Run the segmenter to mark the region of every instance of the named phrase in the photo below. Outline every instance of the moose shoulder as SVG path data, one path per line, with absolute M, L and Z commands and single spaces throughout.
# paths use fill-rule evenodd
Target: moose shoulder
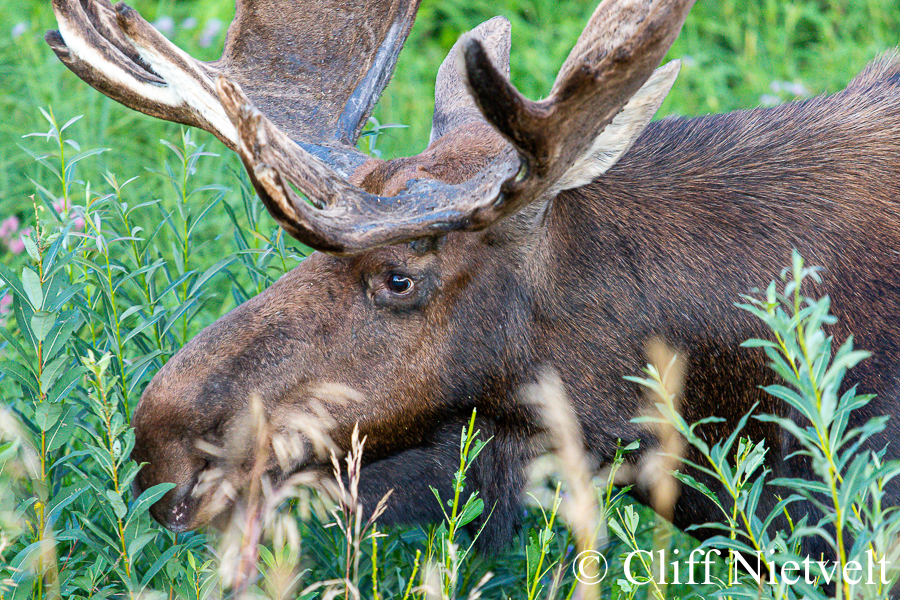
M 613 456 L 618 442 L 643 438 L 643 453 L 653 451 L 647 432 L 631 422 L 642 402 L 639 388 L 622 377 L 639 371 L 648 339 L 662 338 L 688 359 L 682 408 L 688 422 L 714 414 L 727 420 L 703 430 L 710 440 L 730 431 L 749 408 L 789 416 L 758 388 L 772 381 L 763 353 L 738 348 L 742 340 L 765 335 L 756 321 L 733 306 L 740 294 L 767 283 L 797 248 L 811 263 L 825 266 L 840 340 L 850 334 L 875 356 L 854 371 L 852 384 L 880 395 L 856 418 L 895 413 L 900 362 L 896 317 L 900 308 L 900 54 L 881 56 L 840 93 L 769 109 L 649 123 L 675 79 L 677 63 L 656 69 L 681 27 L 692 0 L 604 1 L 597 9 L 543 102 L 528 101 L 508 82 L 509 23 L 495 18 L 461 38 L 439 72 L 431 145 L 417 156 L 384 162 L 359 154 L 354 143 L 389 77 L 418 5 L 415 0 L 360 0 L 347 10 L 334 1 L 241 0 L 220 61 L 197 62 L 173 46 L 130 8 L 100 0 L 53 0 L 61 30 L 46 37 L 68 68 L 101 92 L 146 114 L 204 128 L 239 153 L 262 201 L 288 233 L 319 250 L 269 289 L 224 316 L 184 347 L 150 382 L 135 413 L 135 459 L 147 463 L 136 481 L 141 489 L 164 481 L 178 484 L 151 511 L 160 522 L 177 531 L 201 526 L 220 509 L 201 482 L 213 470 L 239 489 L 250 475 L 252 447 L 245 438 L 251 396 L 260 397 L 273 426 L 287 428 L 292 415 L 327 410 L 332 440 L 346 450 L 355 423 L 369 437 L 362 483 L 370 505 L 389 488 L 395 489 L 386 519 L 423 521 L 441 516 L 428 486 L 448 485 L 456 463 L 460 425 L 477 406 L 480 429 L 493 438 L 469 479 L 492 509 L 483 540 L 496 548 L 515 528 L 526 463 L 534 456 L 540 425 L 517 396 L 547 364 L 557 369 L 575 408 L 588 452 L 599 467 Z M 784 458 L 796 449 L 775 425 L 751 420 L 746 436 L 769 441 L 768 463 L 776 476 L 810 477 L 809 465 Z M 675 506 L 674 521 L 681 527 L 718 518 L 709 500 L 685 490 Z M 306 443 L 286 465 L 272 454 L 266 466 L 274 479 L 318 463 Z M 867 447 L 880 449 L 900 433 L 893 421 Z M 359 399 L 337 404 L 327 383 Z M 210 446 L 239 448 L 237 456 L 223 457 L 207 451 Z

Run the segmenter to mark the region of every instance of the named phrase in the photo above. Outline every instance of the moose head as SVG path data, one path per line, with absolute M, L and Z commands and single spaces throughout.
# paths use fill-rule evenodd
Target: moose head
M 440 518 L 428 485 L 450 483 L 460 424 L 477 406 L 480 428 L 493 438 L 470 479 L 492 511 L 483 540 L 499 546 L 514 528 L 525 465 L 537 450 L 538 421 L 516 396 L 548 364 L 556 368 L 573 401 L 588 452 L 599 464 L 613 456 L 618 442 L 647 437 L 632 421 L 642 403 L 639 388 L 621 377 L 639 371 L 647 339 L 662 337 L 688 357 L 682 408 L 688 422 L 716 413 L 727 420 L 708 435 L 720 436 L 757 402 L 762 412 L 786 413 L 758 387 L 773 381 L 762 354 L 737 349 L 742 340 L 764 336 L 759 323 L 732 305 L 740 294 L 770 281 L 795 247 L 842 285 L 829 289 L 843 328 L 836 335 L 856 333 L 859 345 L 879 352 L 877 359 L 856 370 L 857 384 L 886 393 L 867 407 L 868 414 L 891 413 L 900 359 L 893 322 L 854 310 L 860 297 L 875 298 L 882 316 L 900 312 L 898 258 L 882 248 L 899 246 L 900 59 L 890 54 L 875 62 L 842 93 L 772 109 L 649 123 L 674 81 L 679 63 L 657 68 L 679 31 L 693 0 L 605 0 L 599 5 L 543 101 L 526 100 L 508 80 L 509 22 L 496 17 L 460 38 L 438 72 L 430 146 L 417 156 L 381 162 L 358 151 L 354 145 L 391 73 L 417 10 L 418 0 L 239 0 L 221 60 L 205 64 L 185 55 L 124 3 L 113 7 L 104 0 L 53 0 L 60 28 L 46 38 L 65 65 L 100 92 L 145 114 L 206 129 L 239 154 L 261 200 L 287 233 L 318 251 L 268 289 L 207 327 L 163 367 L 147 387 L 134 415 L 140 489 L 168 481 L 177 485 L 151 509 L 158 520 L 175 531 L 199 527 L 219 511 L 203 481 L 214 470 L 238 487 L 248 482 L 256 456 L 247 435 L 252 398 L 257 397 L 273 427 L 286 427 L 292 414 L 322 416 L 337 447 L 347 449 L 356 423 L 369 438 L 363 481 L 370 499 L 396 488 L 387 516 L 397 521 Z M 785 459 L 793 450 L 772 423 L 750 422 L 745 435 L 771 441 L 768 463 L 776 475 L 810 476 L 809 464 Z M 682 526 L 716 519 L 716 511 L 704 496 L 685 489 L 671 517 Z M 318 461 L 308 435 L 288 463 L 262 448 L 265 469 L 276 479 Z M 893 425 L 866 443 L 879 447 L 900 433 Z M 242 448 L 235 459 L 208 451 L 214 447 Z
M 212 518 L 215 508 L 195 490 L 205 471 L 223 466 L 196 442 L 221 446 L 245 429 L 250 397 L 258 395 L 270 417 L 302 410 L 324 384 L 339 384 L 362 399 L 330 408 L 331 438 L 346 448 L 355 423 L 369 436 L 368 459 L 377 460 L 431 444 L 440 425 L 479 406 L 483 416 L 512 429 L 520 427 L 513 394 L 533 373 L 530 314 L 554 277 L 533 258 L 554 251 L 548 241 L 550 209 L 563 190 L 580 187 L 610 168 L 644 130 L 675 80 L 678 62 L 654 71 L 678 33 L 693 0 L 607 1 L 599 6 L 560 72 L 548 98 L 537 103 L 524 98 L 508 80 L 510 24 L 496 17 L 460 38 L 438 72 L 431 144 L 417 156 L 380 162 L 355 149 L 356 141 L 391 73 L 418 8 L 418 0 L 331 1 L 239 0 L 221 60 L 204 64 L 182 53 L 128 6 L 97 0 L 54 0 L 59 29 L 46 38 L 66 66 L 102 93 L 146 114 L 206 129 L 239 154 L 262 201 L 285 231 L 318 251 L 269 289 L 235 309 L 200 334 L 163 367 L 144 392 L 133 419 L 137 440 L 133 457 L 147 463 L 137 480 L 141 488 L 168 481 L 178 484 L 152 510 L 158 520 L 174 530 L 192 529 Z M 227 476 L 235 483 L 249 476 L 249 461 L 230 461 Z M 314 458 L 311 452 L 301 452 L 292 469 Z M 269 469 L 283 472 L 273 455 Z

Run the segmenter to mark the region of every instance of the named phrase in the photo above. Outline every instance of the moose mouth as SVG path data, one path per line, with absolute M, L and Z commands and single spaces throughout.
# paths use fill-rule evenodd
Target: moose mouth
M 194 514 L 196 514 L 199 502 L 191 495 L 189 494 L 175 503 L 168 511 L 158 510 L 153 511 L 153 516 L 166 528 L 176 533 L 188 531 L 196 528 L 192 523 Z M 154 508 L 159 507 L 158 503 Z
M 241 495 L 232 483 L 226 478 L 221 470 L 213 467 L 208 467 L 192 477 L 190 481 L 173 489 L 174 495 L 170 498 L 165 496 L 153 505 L 150 510 L 151 516 L 164 527 L 175 533 L 180 533 L 195 530 L 210 523 L 215 529 L 222 529 L 229 522 L 236 502 L 240 501 Z
M 290 476 L 301 471 L 314 474 L 310 481 L 320 479 L 325 472 L 326 462 L 314 454 L 302 452 L 283 469 L 272 455 L 263 455 L 255 462 L 246 458 L 254 449 L 241 447 L 239 454 L 244 456 L 246 460 L 235 460 L 233 456 L 203 461 L 202 467 L 187 481 L 179 484 L 149 508 L 151 516 L 164 527 L 176 533 L 192 531 L 208 524 L 217 530 L 224 530 L 231 521 L 235 510 L 242 505 L 246 505 L 252 488 L 263 478 L 266 482 L 266 489 L 276 490 L 284 485 L 289 485 Z M 133 484 L 136 497 L 143 491 L 138 477 Z M 309 447 L 304 435 L 300 448 Z
M 194 529 L 200 525 L 195 523 L 201 499 L 194 495 L 200 475 L 196 475 L 190 485 L 179 486 L 170 491 L 175 493 L 174 497 L 167 501 L 168 494 L 152 505 L 150 509 L 151 516 L 164 527 L 176 533 L 180 533 Z M 140 495 L 140 490 L 135 481 L 135 495 Z

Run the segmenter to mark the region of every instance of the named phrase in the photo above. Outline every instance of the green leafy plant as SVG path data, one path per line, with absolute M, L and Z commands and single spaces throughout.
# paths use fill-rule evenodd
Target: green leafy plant
M 31 234 L 23 238 L 27 259 L 17 272 L 0 263 L 0 277 L 12 299 L 12 319 L 1 329 L 6 351 L 0 365 L 7 406 L 13 410 L 16 436 L 6 454 L 21 463 L 23 452 L 35 459 L 26 476 L 17 477 L 9 502 L 19 503 L 14 512 L 26 524 L 5 545 L 12 557 L 0 567 L 9 576 L 10 597 L 58 597 L 124 594 L 133 598 L 149 588 L 165 589 L 164 575 L 175 581 L 191 579 L 188 573 L 170 573 L 171 560 L 197 546 L 195 535 L 184 545 L 151 524 L 148 510 L 172 485 L 155 486 L 134 499 L 129 487 L 141 466 L 128 459 L 135 440 L 129 424 L 134 397 L 147 377 L 196 328 L 183 325 L 213 292 L 204 285 L 232 261 L 221 262 L 201 273 L 184 267 L 177 277 L 170 276 L 165 261 L 152 243 L 161 240 L 164 231 L 189 244 L 172 247 L 190 255 L 191 229 L 208 210 L 197 215 L 187 206 L 177 222 L 166 216 L 147 239 L 140 236 L 146 228 L 133 223 L 142 213 L 159 210 L 157 201 L 128 204 L 125 188 L 111 174 L 104 179 L 109 193 L 95 194 L 100 187 L 78 179 L 78 168 L 101 153 L 83 149 L 65 134 L 76 118 L 59 127 L 52 111 L 43 111 L 51 130 L 36 137 L 51 147 L 48 153 L 31 152 L 37 162 L 55 175 L 58 190 L 39 185 L 33 206 L 35 225 Z M 201 154 L 196 153 L 183 160 L 185 184 Z M 190 148 L 190 139 L 183 136 L 184 148 Z M 84 205 L 75 201 L 83 191 Z
M 455 597 L 460 566 L 472 550 L 477 533 L 470 544 L 462 550 L 458 537 L 460 529 L 478 518 L 484 511 L 484 503 L 476 491 L 465 496 L 465 488 L 466 474 L 471 465 L 490 440 L 478 440 L 478 433 L 475 429 L 476 410 L 473 410 L 468 426 L 463 429 L 460 442 L 460 463 L 453 480 L 453 499 L 442 499 L 437 489 L 431 487 L 444 515 L 444 521 L 431 533 L 426 558 L 426 563 L 438 562 L 441 584 L 441 597 L 447 599 Z
M 829 314 L 830 298 L 812 299 L 801 294 L 804 279 L 820 282 L 817 268 L 806 268 L 799 253 L 793 252 L 791 269 L 783 271 L 780 284 L 772 282 L 761 299 L 746 295 L 747 304 L 738 305 L 761 319 L 771 331 L 775 340 L 753 339 L 742 344 L 749 348 L 762 348 L 770 360 L 770 366 L 787 383 L 767 386 L 765 391 L 789 405 L 797 419 L 774 415 L 754 415 L 760 421 L 775 422 L 802 445 L 796 455 L 810 458 L 817 479 L 786 478 L 768 479 L 769 470 L 763 467 L 766 451 L 765 440 L 754 442 L 739 436 L 756 407 L 743 416 L 732 435 L 710 447 L 695 430 L 705 424 L 723 421 L 714 416 L 689 425 L 679 414 L 666 384 L 666 370 L 649 364 L 644 378 L 628 377 L 653 391 L 661 401 L 656 404 L 661 417 L 644 417 L 638 421 L 670 423 L 706 460 L 705 465 L 683 458 L 683 463 L 721 483 L 729 505 L 706 485 L 685 474 L 676 474 L 682 483 L 703 492 L 722 512 L 725 524 L 709 523 L 702 526 L 726 532 L 706 540 L 702 546 L 729 549 L 746 556 L 760 556 L 765 562 L 754 573 L 763 577 L 755 582 L 737 568 L 732 553 L 727 580 L 721 586 L 730 596 L 792 598 L 803 592 L 809 597 L 827 597 L 821 585 L 836 585 L 836 598 L 879 597 L 891 586 L 881 579 L 868 585 L 837 576 L 853 565 L 867 566 L 874 561 L 892 565 L 898 556 L 894 541 L 900 533 L 897 509 L 887 509 L 881 505 L 885 484 L 900 473 L 900 461 L 884 461 L 884 451 L 861 450 L 862 443 L 884 429 L 888 416 L 875 416 L 855 428 L 849 428 L 851 413 L 864 407 L 874 396 L 857 394 L 855 387 L 839 392 L 847 371 L 870 355 L 853 349 L 852 337 L 833 352 L 833 338 L 823 329 L 837 320 Z M 813 576 L 796 581 L 785 576 L 784 565 L 804 563 L 804 540 L 820 536 L 830 547 L 837 562 L 830 568 L 825 560 L 809 563 Z M 767 515 L 759 515 L 759 501 L 766 485 L 776 485 L 796 492 L 780 500 Z M 790 520 L 790 504 L 806 498 L 822 512 L 814 523 Z M 773 522 L 787 514 L 792 531 L 772 531 Z
M 132 437 L 128 424 L 144 383 L 190 338 L 232 306 L 258 294 L 310 252 L 278 231 L 256 198 L 237 158 L 209 135 L 146 118 L 108 101 L 72 76 L 47 49 L 42 32 L 55 26 L 50 3 L 25 1 L 0 6 L 0 105 L 4 109 L 0 154 L 0 399 L 0 598 L 121 597 L 215 598 L 225 595 L 215 543 L 205 534 L 170 534 L 152 522 L 146 510 L 159 488 L 135 499 L 128 485 L 139 466 L 126 458 Z M 776 567 L 797 556 L 803 538 L 821 535 L 846 565 L 872 551 L 892 561 L 897 511 L 882 504 L 884 484 L 896 475 L 896 463 L 855 448 L 882 423 L 850 428 L 845 418 L 866 398 L 829 393 L 860 356 L 850 347 L 836 346 L 809 321 L 794 329 L 800 284 L 788 290 L 784 283 L 749 305 L 777 332 L 763 344 L 787 377 L 773 392 L 810 419 L 808 424 L 789 421 L 820 482 L 771 482 L 763 469 L 765 446 L 739 433 L 708 449 L 699 465 L 723 480 L 721 517 L 728 526 L 713 543 L 723 547 L 776 549 Z M 347 554 L 347 541 L 326 510 L 304 510 L 319 501 L 288 500 L 279 519 L 300 531 L 301 549 L 274 535 L 258 538 L 259 576 L 245 592 L 271 596 L 341 576 L 349 563 L 360 598 L 423 597 L 428 572 L 440 573 L 434 590 L 443 595 L 523 598 L 564 597 L 574 592 L 572 535 L 551 497 L 543 510 L 530 510 L 518 544 L 494 560 L 469 551 L 462 521 L 483 510 L 466 492 L 464 475 L 456 475 L 453 498 L 441 499 L 447 518 L 442 528 L 377 528 Z M 764 2 L 697 3 L 671 55 L 684 59 L 681 78 L 660 114 L 693 114 L 744 107 L 839 89 L 873 56 L 896 43 L 900 4 L 875 0 Z M 531 98 L 543 96 L 594 5 L 572 0 L 503 0 L 496 2 L 454 0 L 424 4 L 396 74 L 360 146 L 387 159 L 425 147 L 429 136 L 434 71 L 460 33 L 497 13 L 513 21 L 512 77 Z M 623 552 L 655 549 L 656 517 L 611 484 L 612 476 L 599 482 L 599 509 L 614 534 L 604 549 L 612 573 L 621 572 Z M 149 20 L 172 20 L 170 38 L 196 56 L 214 58 L 223 35 L 203 33 L 214 18 L 227 23 L 232 6 L 213 0 L 135 2 Z M 622 579 L 602 591 L 613 598 L 723 594 L 822 597 L 816 585 L 759 587 L 732 563 L 717 565 L 717 588 L 633 586 Z M 754 517 L 759 496 L 773 483 L 789 491 L 779 505 L 786 516 L 799 497 L 815 502 L 823 517 L 812 522 L 785 517 L 790 527 L 776 532 L 767 518 Z M 886 587 L 870 590 L 839 586 L 834 594 L 883 596 Z M 685 556 L 698 544 L 677 533 L 672 544 Z M 691 444 L 703 438 L 686 422 L 677 428 Z M 800 294 L 799 311 L 812 318 L 811 303 Z M 302 597 L 324 596 L 322 586 Z M 410 123 L 405 130 L 381 123 Z

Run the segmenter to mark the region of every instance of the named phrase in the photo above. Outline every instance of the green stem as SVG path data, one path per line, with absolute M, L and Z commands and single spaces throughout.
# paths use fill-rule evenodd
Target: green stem
M 534 580 L 528 595 L 528 600 L 534 600 L 537 593 L 538 584 L 542 575 L 541 569 L 545 558 L 548 552 L 550 538 L 548 534 L 545 541 L 542 538 L 541 548 L 541 552 L 535 574 Z M 553 507 L 549 521 L 543 531 L 552 531 L 558 511 L 561 500 L 560 492 L 561 488 L 561 482 L 557 482 L 554 499 Z
M 412 572 L 409 580 L 403 595 L 402 600 L 407 600 L 411 592 L 414 581 L 419 567 L 421 555 L 421 550 L 417 549 Z
M 143 259 L 137 245 L 136 241 L 132 235 L 132 229 L 129 221 L 127 211 L 122 211 L 123 221 L 130 241 L 135 263 L 135 269 L 140 269 L 143 265 Z M 145 272 L 140 273 L 140 287 L 146 300 L 147 306 L 147 315 L 149 319 L 154 314 L 157 302 L 152 298 L 149 282 Z M 153 325 L 153 332 L 158 350 L 163 351 L 161 332 L 159 321 Z M 111 183 L 115 189 L 117 200 L 121 205 L 123 201 L 120 186 L 113 175 L 110 179 Z M 162 357 L 165 363 L 165 352 Z
M 190 159 L 188 153 L 188 143 L 187 139 L 183 138 L 183 162 L 181 194 L 183 225 L 184 227 L 182 255 L 182 260 L 183 274 L 188 273 L 189 230 L 188 226 L 187 209 L 188 198 L 187 187 L 189 176 L 188 164 Z M 182 343 L 186 343 L 187 339 L 187 332 L 188 324 L 187 311 L 185 311 L 182 320 Z M 182 302 L 187 302 L 188 296 L 188 281 L 186 278 L 182 285 Z
M 476 417 L 476 410 L 473 410 L 466 434 L 466 441 L 460 457 L 460 464 L 454 484 L 454 497 L 451 509 L 451 515 L 449 520 L 447 537 L 444 542 L 446 548 L 444 582 L 444 593 L 449 597 L 451 586 L 451 571 L 453 559 L 451 555 L 451 549 L 458 527 L 457 520 L 460 498 L 464 485 L 464 480 L 468 457 L 474 437 L 474 425 Z
M 105 259 L 106 280 L 109 290 L 108 303 L 113 315 L 113 324 L 117 349 L 116 356 L 119 366 L 119 372 L 122 388 L 122 392 L 126 422 L 130 422 L 130 412 L 128 404 L 128 397 L 127 393 L 128 387 L 125 360 L 124 356 L 125 352 L 121 329 L 122 325 L 118 315 L 118 311 L 115 299 L 113 276 L 108 247 L 104 241 L 102 253 Z M 101 232 L 91 218 L 85 220 L 97 236 L 101 236 Z
M 112 419 L 113 413 L 113 409 L 110 404 L 102 378 L 102 374 L 98 370 L 96 373 L 96 384 L 104 412 L 104 422 L 106 430 L 107 448 L 110 458 L 112 469 L 110 473 L 115 493 L 121 498 L 122 492 L 119 485 L 118 470 L 118 465 L 121 459 L 115 455 L 115 443 L 116 439 L 113 433 Z M 131 577 L 130 561 L 127 552 L 123 520 L 117 516 L 118 533 L 121 547 L 121 554 L 127 577 Z

